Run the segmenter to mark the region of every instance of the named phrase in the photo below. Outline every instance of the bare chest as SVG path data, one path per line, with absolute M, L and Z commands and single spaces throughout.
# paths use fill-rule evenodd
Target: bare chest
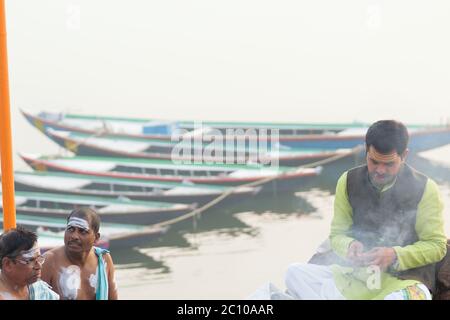
M 56 282 L 58 288 L 62 299 L 72 300 L 95 299 L 97 288 L 98 279 L 97 264 L 92 264 L 86 265 L 81 268 L 77 265 L 68 264 L 60 265 L 57 271 Z

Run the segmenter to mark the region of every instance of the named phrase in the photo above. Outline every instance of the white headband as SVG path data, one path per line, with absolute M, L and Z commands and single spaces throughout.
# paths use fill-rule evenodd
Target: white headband
M 86 220 L 76 217 L 71 217 L 67 225 L 69 227 L 77 227 L 85 230 L 88 231 L 90 230 L 89 224 Z
M 39 256 L 40 252 L 40 248 L 36 245 L 34 247 L 28 250 L 24 251 L 22 251 L 21 256 L 26 259 L 28 259 L 33 258 L 36 254 L 36 252 Z

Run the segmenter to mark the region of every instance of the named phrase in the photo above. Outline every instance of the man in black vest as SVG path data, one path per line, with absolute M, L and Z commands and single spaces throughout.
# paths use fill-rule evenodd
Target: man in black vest
M 290 266 L 286 275 L 286 283 L 289 293 L 296 298 L 307 299 L 431 299 L 431 293 L 435 288 L 435 264 L 446 255 L 446 239 L 442 214 L 443 206 L 436 183 L 406 164 L 408 137 L 407 129 L 402 123 L 391 120 L 384 120 L 374 123 L 368 130 L 366 136 L 366 165 L 349 170 L 342 175 L 337 184 L 330 238 L 332 260 L 324 265 L 310 264 L 294 264 Z

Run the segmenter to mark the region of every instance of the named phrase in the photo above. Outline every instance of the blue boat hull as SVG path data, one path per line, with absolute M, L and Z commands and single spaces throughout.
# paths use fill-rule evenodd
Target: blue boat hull
M 357 137 L 344 137 L 340 138 L 334 137 L 315 137 L 310 139 L 302 137 L 297 139 L 294 137 L 280 137 L 280 144 L 294 148 L 306 148 L 310 149 L 333 150 L 345 148 L 353 148 L 359 145 L 364 145 L 365 141 L 365 136 L 359 136 Z M 410 134 L 409 148 L 411 153 L 416 153 L 440 147 L 450 143 L 450 128 L 445 130 L 425 131 L 421 133 Z

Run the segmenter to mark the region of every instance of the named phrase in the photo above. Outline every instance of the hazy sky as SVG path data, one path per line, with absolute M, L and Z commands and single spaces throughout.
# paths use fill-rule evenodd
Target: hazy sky
M 372 121 L 382 118 L 395 118 L 408 122 L 438 123 L 450 117 L 450 45 L 448 40 L 450 31 L 450 1 L 384 1 L 372 0 L 336 1 L 330 0 L 298 1 L 232 0 L 160 0 L 6 0 L 7 10 L 12 110 L 15 151 L 31 152 L 57 150 L 41 136 L 30 142 L 29 135 L 38 135 L 18 114 L 18 107 L 87 113 L 175 119 L 248 120 L 306 122 L 327 122 Z

